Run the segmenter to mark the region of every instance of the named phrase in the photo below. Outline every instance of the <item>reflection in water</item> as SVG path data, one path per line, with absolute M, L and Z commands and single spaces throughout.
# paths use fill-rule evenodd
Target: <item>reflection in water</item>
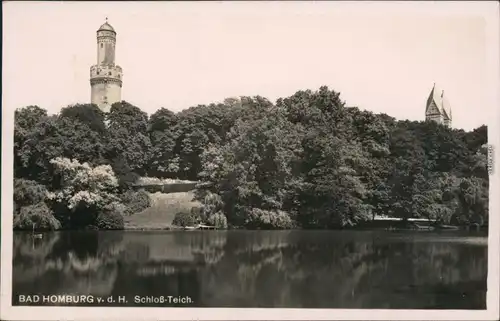
M 134 296 L 189 296 L 194 303 L 185 306 L 211 307 L 347 308 L 452 309 L 485 309 L 487 265 L 486 236 L 461 235 L 454 232 L 443 234 L 429 232 L 419 233 L 312 231 L 204 231 L 182 232 L 123 232 L 61 232 L 44 234 L 43 239 L 33 239 L 29 233 L 14 233 L 13 304 L 19 304 L 18 295 L 89 294 L 96 296 L 126 296 L 128 306 L 135 305 Z M 163 303 L 157 306 L 181 306 Z M 109 304 L 120 306 L 117 302 Z

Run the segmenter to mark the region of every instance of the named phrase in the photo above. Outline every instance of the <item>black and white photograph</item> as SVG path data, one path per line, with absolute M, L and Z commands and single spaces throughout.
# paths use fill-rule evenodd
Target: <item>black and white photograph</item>
M 499 320 L 499 283 L 498 156 L 500 105 L 500 44 L 499 3 L 492 1 L 152 1 L 3 1 L 2 123 L 1 320 Z

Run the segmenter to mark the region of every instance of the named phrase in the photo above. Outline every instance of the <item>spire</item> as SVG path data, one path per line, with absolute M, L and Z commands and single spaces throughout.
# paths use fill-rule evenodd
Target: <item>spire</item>
M 426 110 L 427 110 L 433 101 L 437 104 L 439 104 L 436 101 L 436 84 L 434 81 L 433 86 L 428 97 L 426 105 Z

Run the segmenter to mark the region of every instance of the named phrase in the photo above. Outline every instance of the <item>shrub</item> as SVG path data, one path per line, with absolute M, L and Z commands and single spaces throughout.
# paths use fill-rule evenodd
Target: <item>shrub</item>
M 186 226 L 192 226 L 197 223 L 198 219 L 198 217 L 197 217 L 190 212 L 186 211 L 182 211 L 177 213 L 172 223 L 173 225 L 185 227 Z
M 100 213 L 97 217 L 95 226 L 100 230 L 122 230 L 124 227 L 124 221 L 123 217 L 119 212 L 113 211 L 105 211 Z
M 213 193 L 208 192 L 205 196 L 202 201 L 202 206 L 200 210 L 200 214 L 204 219 L 208 219 L 208 218 L 222 210 L 224 204 L 220 196 L 220 195 Z
M 87 163 L 80 163 L 78 160 L 58 157 L 49 161 L 54 167 L 56 175 L 59 179 L 61 188 L 50 194 L 50 199 L 66 207 L 69 211 L 73 211 L 77 208 L 96 208 L 100 210 L 106 205 L 118 200 L 115 193 L 118 186 L 118 181 L 110 165 L 102 165 L 93 167 Z
M 118 157 L 111 161 L 112 168 L 118 180 L 119 190 L 126 190 L 133 186 L 137 182 L 140 177 L 137 173 L 133 172 L 131 168 L 128 165 L 126 161 L 122 158 Z
M 135 191 L 129 190 L 121 195 L 120 198 L 123 204 L 125 205 L 126 209 L 124 214 L 129 215 L 135 214 L 140 212 L 151 206 L 151 200 L 149 194 L 143 190 Z
M 15 209 L 19 210 L 22 206 L 34 205 L 44 201 L 47 196 L 47 190 L 45 186 L 41 185 L 34 181 L 23 179 L 14 179 L 14 199 Z
M 24 206 L 20 208 L 19 213 L 15 214 L 14 219 L 14 229 L 25 230 L 30 230 L 34 227 L 39 230 L 56 230 L 61 228 L 61 223 L 54 217 L 52 212 L 43 201 L 38 203 L 33 205 Z
M 122 203 L 115 202 L 106 206 L 103 211 L 98 214 L 96 219 L 95 226 L 96 227 L 101 230 L 120 230 L 124 228 L 124 221 L 123 214 L 126 210 L 126 208 Z
M 221 212 L 217 212 L 209 217 L 208 219 L 208 223 L 213 226 L 220 229 L 226 229 L 228 225 L 226 216 Z
M 113 202 L 107 205 L 103 208 L 103 212 L 116 212 L 123 216 L 127 210 L 127 207 L 123 204 L 119 202 Z
M 294 224 L 288 213 L 280 210 L 268 211 L 270 210 L 264 210 L 257 208 L 253 208 L 248 215 L 246 221 L 246 226 L 253 228 L 276 229 L 286 229 L 293 228 Z

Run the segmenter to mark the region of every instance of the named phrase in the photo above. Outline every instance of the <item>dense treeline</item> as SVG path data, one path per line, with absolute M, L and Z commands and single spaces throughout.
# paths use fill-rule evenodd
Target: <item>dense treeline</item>
M 148 205 L 144 194 L 131 191 L 130 186 L 141 176 L 209 181 L 211 186 L 196 195 L 202 201 L 203 207 L 177 217 L 179 221 L 204 221 L 221 226 L 256 228 L 334 228 L 354 226 L 379 214 L 404 218 L 417 217 L 429 218 L 438 222 L 455 224 L 486 223 L 488 218 L 487 129 L 485 125 L 470 132 L 446 128 L 432 122 L 397 121 L 391 117 L 346 106 L 337 93 L 323 86 L 319 91 L 302 91 L 273 103 L 261 96 L 226 99 L 223 103 L 196 106 L 177 113 L 162 108 L 149 117 L 146 113 L 126 102 L 116 103 L 105 116 L 95 105 L 77 105 L 63 108 L 58 115 L 49 115 L 42 108 L 31 106 L 17 110 L 15 116 L 15 225 L 23 229 L 34 223 L 46 228 L 76 228 L 87 227 L 108 228 L 124 226 L 122 216 Z

